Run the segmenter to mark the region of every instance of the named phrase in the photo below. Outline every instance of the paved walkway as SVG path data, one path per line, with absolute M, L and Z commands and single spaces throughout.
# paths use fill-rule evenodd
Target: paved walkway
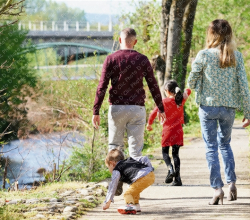
M 115 197 L 115 203 L 111 205 L 110 209 L 103 211 L 100 205 L 81 218 L 81 220 L 92 219 L 96 219 L 100 220 L 105 219 L 141 219 L 145 220 L 162 219 L 204 219 L 208 220 L 221 219 L 230 220 L 237 219 L 250 219 L 250 187 L 249 138 L 247 133 L 241 126 L 242 124 L 238 122 L 233 126 L 232 145 L 233 151 L 235 156 L 238 194 L 238 200 L 231 202 L 226 200 L 228 189 L 226 185 L 223 189 L 225 193 L 224 201 L 224 205 L 212 206 L 208 206 L 208 201 L 212 198 L 213 190 L 209 185 L 209 174 L 205 157 L 204 143 L 201 139 L 197 139 L 180 149 L 181 167 L 181 174 L 183 186 L 179 187 L 174 187 L 166 185 L 164 181 L 167 171 L 164 162 L 155 171 L 156 177 L 155 184 L 142 192 L 140 201 L 142 212 L 135 215 L 121 215 L 116 211 L 117 207 L 124 204 L 123 196 Z M 156 157 L 161 158 L 160 149 L 155 152 Z M 223 166 L 221 163 L 221 170 L 223 174 Z

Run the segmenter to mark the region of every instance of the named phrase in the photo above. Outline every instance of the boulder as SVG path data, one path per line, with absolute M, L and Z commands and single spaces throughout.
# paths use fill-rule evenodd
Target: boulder
M 84 199 L 90 202 L 93 202 L 96 198 L 93 196 L 87 196 L 85 197 L 84 198 Z
M 102 186 L 106 188 L 107 189 L 108 189 L 109 183 L 105 181 L 103 182 L 101 182 L 94 185 L 98 186 Z
M 60 194 L 61 197 L 65 197 L 70 195 L 74 193 L 74 191 L 65 191 L 64 193 Z
M 40 200 L 38 199 L 30 199 L 26 200 L 26 203 L 29 204 L 35 204 L 40 202 Z
M 77 207 L 73 206 L 68 206 L 64 208 L 63 213 L 76 212 L 77 211 Z

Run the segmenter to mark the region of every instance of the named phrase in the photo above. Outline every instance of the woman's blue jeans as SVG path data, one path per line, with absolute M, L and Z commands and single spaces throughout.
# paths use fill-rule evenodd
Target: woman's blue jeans
M 199 115 L 201 126 L 202 133 L 206 146 L 206 157 L 208 165 L 210 172 L 210 184 L 213 189 L 222 188 L 224 185 L 222 179 L 221 180 L 220 166 L 218 154 L 218 149 L 219 147 L 222 156 L 224 167 L 225 177 L 227 184 L 232 182 L 236 182 L 235 167 L 234 156 L 230 145 L 232 129 L 235 117 L 235 108 L 223 107 L 202 106 L 202 104 L 199 108 Z

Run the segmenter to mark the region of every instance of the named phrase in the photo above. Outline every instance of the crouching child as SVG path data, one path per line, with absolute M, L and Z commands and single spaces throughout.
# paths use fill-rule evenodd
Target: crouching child
M 126 183 L 130 185 L 126 192 L 124 194 L 125 206 L 119 207 L 118 212 L 122 214 L 134 214 L 141 211 L 139 203 L 140 193 L 145 189 L 154 183 L 155 179 L 154 170 L 148 157 L 144 156 L 134 158 L 130 157 L 124 160 L 124 153 L 117 149 L 113 149 L 108 153 L 106 158 L 105 163 L 112 175 L 105 201 L 103 206 L 103 210 L 109 209 L 111 202 L 115 201 L 113 200 L 119 180 Z

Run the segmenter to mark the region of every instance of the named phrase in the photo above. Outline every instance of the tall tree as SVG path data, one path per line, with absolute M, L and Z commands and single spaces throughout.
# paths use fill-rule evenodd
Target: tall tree
M 0 63 L 4 63 L 5 68 L 0 69 L 0 123 L 1 121 L 0 130 L 0 134 L 5 131 L 8 132 L 12 132 L 14 133 L 5 136 L 4 139 L 6 140 L 11 137 L 11 138 L 15 138 L 19 135 L 25 135 L 26 129 L 28 129 L 27 110 L 26 105 L 27 101 L 33 94 L 33 89 L 36 85 L 37 77 L 33 68 L 29 67 L 29 60 L 26 55 L 21 53 L 26 50 L 23 47 L 24 40 L 25 42 L 27 32 L 22 31 L 18 29 L 18 24 L 13 25 L 3 28 L 0 37 Z
M 164 89 L 163 88 L 164 82 L 172 78 L 177 80 L 182 90 L 183 90 L 185 86 L 185 82 L 187 67 L 191 44 L 192 36 L 192 31 L 196 8 L 198 0 L 162 0 L 162 14 L 161 35 L 160 56 L 155 60 L 156 64 L 156 69 L 159 83 L 161 87 L 162 95 L 165 97 Z

